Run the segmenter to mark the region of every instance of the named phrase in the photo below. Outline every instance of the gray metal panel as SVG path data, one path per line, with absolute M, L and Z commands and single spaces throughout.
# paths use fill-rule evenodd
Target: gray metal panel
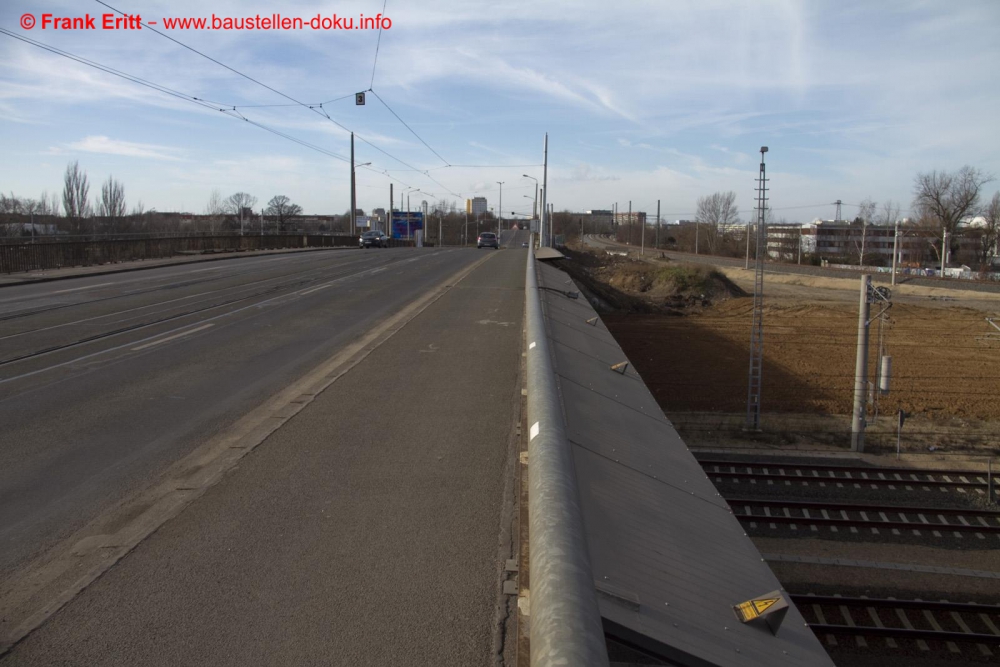
M 565 257 L 562 253 L 554 248 L 548 247 L 540 247 L 535 252 L 536 259 L 543 260 L 547 260 L 564 259 Z
M 566 423 L 566 433 L 574 448 L 574 457 L 589 551 L 603 618 L 646 637 L 666 649 L 672 659 L 692 665 L 832 665 L 832 661 L 793 606 L 775 636 L 763 625 L 738 623 L 731 606 L 781 587 L 775 576 L 631 366 L 624 375 L 609 367 L 627 359 L 601 322 L 586 323 L 597 314 L 585 299 L 570 299 L 555 290 L 576 289 L 559 269 L 537 262 L 539 284 L 553 290 L 540 289 Z

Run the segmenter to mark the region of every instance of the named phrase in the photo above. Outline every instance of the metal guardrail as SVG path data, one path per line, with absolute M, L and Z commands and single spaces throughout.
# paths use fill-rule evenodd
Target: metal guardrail
M 79 266 L 87 266 L 128 261 L 164 258 L 187 253 L 224 252 L 290 248 L 337 247 L 358 247 L 358 236 L 349 235 L 284 234 L 259 236 L 245 235 L 196 236 L 88 241 L 51 241 L 35 243 L 0 243 L 0 273 L 8 273 Z M 392 239 L 390 246 L 410 246 L 411 242 Z
M 526 273 L 527 379 L 527 412 L 529 428 L 528 458 L 529 474 L 529 542 L 531 583 L 530 598 L 530 653 L 532 667 L 546 667 L 562 665 L 607 667 L 609 663 L 582 517 L 572 451 L 568 441 L 548 343 L 535 267 L 534 242 L 529 250 Z

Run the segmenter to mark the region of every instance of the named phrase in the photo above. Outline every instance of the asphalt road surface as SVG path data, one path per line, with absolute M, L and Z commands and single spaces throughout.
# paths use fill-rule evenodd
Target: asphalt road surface
M 164 526 L 5 656 L 4 664 L 485 664 L 492 659 L 505 476 L 517 414 L 525 252 L 521 251 L 374 249 L 274 256 L 4 288 L 0 296 L 0 574 L 5 580 L 119 501 L 153 483 L 165 468 L 260 405 L 271 395 L 461 269 L 485 262 L 355 366 L 239 463 L 237 469 Z

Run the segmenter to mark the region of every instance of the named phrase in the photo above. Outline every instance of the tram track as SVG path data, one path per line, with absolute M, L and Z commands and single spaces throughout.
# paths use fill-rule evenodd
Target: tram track
M 297 279 L 289 281 L 234 298 L 197 308 L 189 308 L 179 313 L 174 313 L 163 317 L 78 338 L 69 342 L 53 345 L 22 354 L 0 360 L 0 368 L 13 364 L 37 358 L 128 333 L 142 330 L 195 315 L 261 298 L 265 298 L 284 291 L 292 292 L 325 280 L 339 280 L 370 271 L 384 269 L 398 262 L 408 260 L 392 258 L 390 262 L 367 266 L 362 270 L 357 272 L 358 262 L 338 267 L 330 274 L 330 267 L 311 270 L 305 276 L 301 273 L 284 275 L 254 282 L 259 284 L 287 278 L 291 275 L 298 275 Z M 245 283 L 238 288 L 246 288 Z M 203 293 L 191 297 L 203 296 Z M 113 314 L 122 314 L 122 310 Z

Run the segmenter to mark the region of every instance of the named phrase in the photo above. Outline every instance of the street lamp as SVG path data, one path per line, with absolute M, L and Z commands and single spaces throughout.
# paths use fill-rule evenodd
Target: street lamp
M 500 185 L 499 194 L 499 207 L 498 230 L 498 239 L 502 228 L 502 186 L 504 182 L 496 182 Z
M 535 220 L 537 215 L 537 203 L 539 182 L 537 178 L 524 174 L 523 177 L 531 179 L 535 181 L 535 194 L 533 206 L 532 219 Z M 532 198 L 525 195 L 528 199 Z
M 411 221 L 411 216 L 410 201 L 409 196 L 411 192 L 420 192 L 419 188 L 412 187 L 406 191 L 407 213 L 407 238 L 412 240 Z
M 358 164 L 353 164 L 353 136 L 352 134 L 352 160 L 351 183 L 351 213 L 350 217 L 351 221 L 352 234 L 356 234 L 356 181 L 355 172 L 356 168 L 370 165 L 373 163 L 369 162 Z

